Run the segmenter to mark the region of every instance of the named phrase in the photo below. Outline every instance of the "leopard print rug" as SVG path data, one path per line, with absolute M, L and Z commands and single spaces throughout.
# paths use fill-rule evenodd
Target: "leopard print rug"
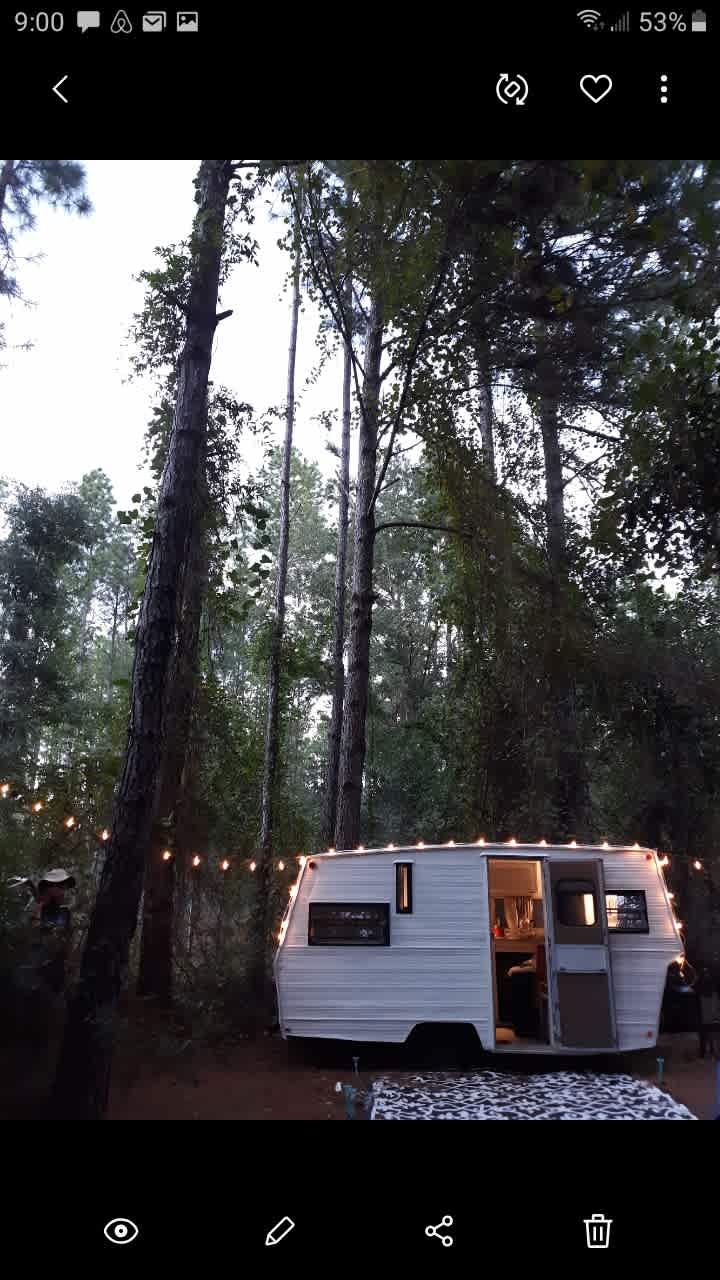
M 588 1072 L 558 1072 L 526 1075 L 493 1071 L 481 1071 L 468 1075 L 439 1072 L 394 1079 L 382 1078 L 373 1082 L 370 1120 L 434 1119 L 459 1120 L 521 1119 L 532 1120 L 598 1120 L 602 1119 L 689 1120 L 697 1118 L 684 1106 L 659 1089 L 627 1074 L 599 1074 Z

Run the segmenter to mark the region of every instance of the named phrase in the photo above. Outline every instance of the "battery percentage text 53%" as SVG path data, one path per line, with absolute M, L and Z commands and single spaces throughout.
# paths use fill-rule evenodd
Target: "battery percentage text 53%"
M 686 31 L 687 25 L 684 13 L 674 11 L 668 12 L 653 12 L 647 11 L 640 14 L 640 28 L 641 32 Z

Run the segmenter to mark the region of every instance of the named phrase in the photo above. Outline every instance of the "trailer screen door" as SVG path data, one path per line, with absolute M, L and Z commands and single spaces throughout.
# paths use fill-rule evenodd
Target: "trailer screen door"
M 560 1045 L 570 1048 L 613 1048 L 616 1044 L 616 1036 L 602 866 L 601 860 L 581 860 L 563 861 L 547 860 L 546 865 L 546 900 L 550 905 L 552 936 L 550 979 L 556 1040 Z

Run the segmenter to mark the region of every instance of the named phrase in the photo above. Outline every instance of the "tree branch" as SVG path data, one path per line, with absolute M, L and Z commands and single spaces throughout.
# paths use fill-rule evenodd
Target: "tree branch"
M 375 534 L 383 530 L 395 528 L 416 529 L 435 531 L 452 534 L 466 538 L 470 536 L 469 531 L 450 526 L 416 521 L 401 521 L 384 522 L 376 525 L 374 530 Z

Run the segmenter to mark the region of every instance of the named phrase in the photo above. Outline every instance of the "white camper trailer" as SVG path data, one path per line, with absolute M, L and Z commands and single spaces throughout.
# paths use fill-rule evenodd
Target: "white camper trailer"
M 634 847 L 518 845 L 511 843 L 373 849 L 313 855 L 305 860 L 282 923 L 274 968 L 282 1036 L 401 1043 L 418 1027 L 453 1024 L 474 1028 L 483 1049 L 496 1052 L 589 1053 L 635 1050 L 655 1045 L 668 966 L 682 955 L 682 941 L 656 852 Z

